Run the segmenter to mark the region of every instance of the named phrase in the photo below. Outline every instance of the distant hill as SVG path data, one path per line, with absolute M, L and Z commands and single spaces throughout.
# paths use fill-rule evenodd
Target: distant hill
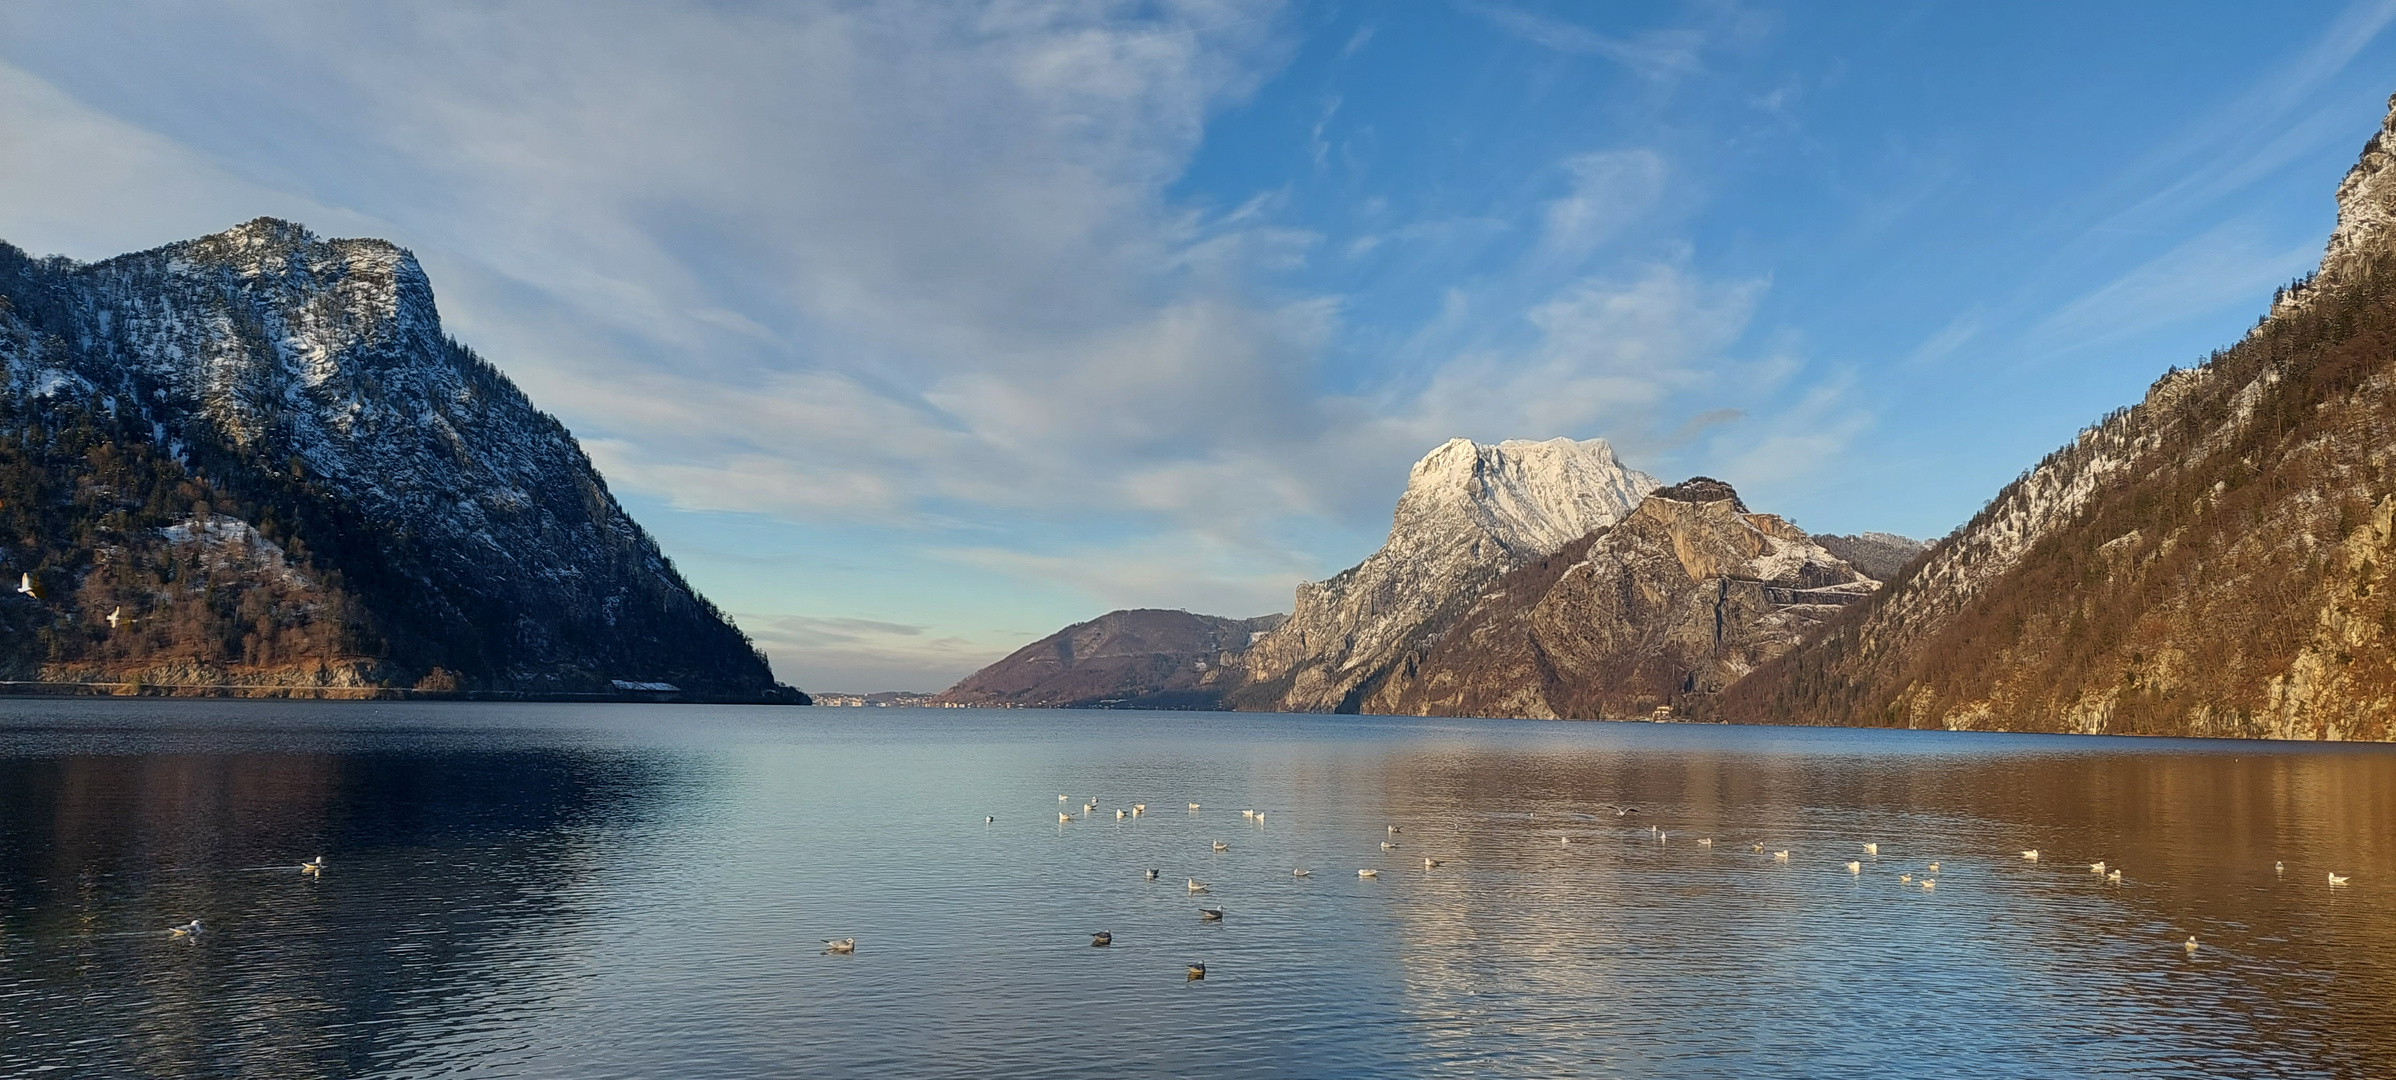
M 2314 739 L 2396 739 L 2396 98 L 2390 115 L 2338 189 L 2338 223 L 2317 273 L 2283 291 L 2256 329 L 2197 368 L 2165 373 L 2138 404 L 2112 413 L 2008 485 L 1969 523 L 1935 545 L 1885 590 L 1722 694 L 1716 715 L 1735 721 Z
M 260 219 L 220 234 L 89 264 L 0 249 L 0 580 L 27 590 L 0 593 L 0 676 L 16 679 L 239 685 L 290 690 L 390 686 L 433 690 L 702 696 L 738 700 L 805 700 L 776 681 L 752 644 L 688 584 L 612 496 L 572 436 L 493 367 L 443 333 L 429 282 L 412 254 L 380 240 L 324 240 L 289 222 Z
M 971 675 L 934 699 L 934 704 L 1014 707 L 1209 709 L 1221 708 L 1223 692 L 1241 682 L 1243 657 L 1253 637 L 1280 624 L 1284 616 L 1231 619 L 1172 610 L 1138 609 L 1117 611 L 1060 630 Z

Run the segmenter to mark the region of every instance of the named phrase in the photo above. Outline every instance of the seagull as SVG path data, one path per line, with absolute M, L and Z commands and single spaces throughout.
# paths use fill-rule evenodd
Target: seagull
M 995 822 L 995 817 L 986 815 L 985 820 L 985 824 L 991 824 Z
M 2021 858 L 2028 861 L 2035 862 L 2039 861 L 2040 853 L 2038 849 L 2030 849 L 2020 852 Z
M 1782 850 L 1774 853 L 1775 862 L 1788 863 L 1790 852 L 1787 850 Z
M 1070 814 L 1063 812 L 1059 812 L 1057 816 L 1059 823 L 1069 823 L 1073 820 Z
M 2332 872 L 2327 875 L 2328 883 L 2333 886 L 2339 886 L 2347 884 L 2349 880 L 2349 876 L 2343 876 Z M 194 926 L 198 925 L 195 920 Z
M 1200 908 L 1199 913 L 1202 921 L 1221 921 L 1224 913 L 1222 908 Z
M 1061 794 L 1057 796 L 1058 801 L 1063 802 L 1068 800 L 1068 795 Z
M 320 874 L 327 867 L 323 855 L 319 855 L 310 861 L 300 864 L 299 869 L 305 874 Z
M 2118 884 L 2122 881 L 2122 871 L 2117 869 L 2107 872 L 2106 879 L 2109 883 Z
M 1193 963 L 1187 965 L 1187 980 L 1192 981 L 1203 980 L 1206 976 L 1205 964 Z
M 1132 808 L 1133 815 L 1137 816 L 1144 813 L 1146 808 L 1146 803 L 1135 803 Z
M 1570 842 L 1569 836 L 1565 835 L 1559 835 L 1559 841 L 1560 845 L 1569 846 Z
M 1105 931 L 1092 933 L 1092 947 L 1106 947 L 1111 946 L 1111 932 Z
M 1254 819 L 1258 813 L 1252 809 L 1243 809 L 1241 812 L 1244 818 Z
M 1187 879 L 1187 891 L 1191 893 L 1208 892 L 1208 884 L 1195 881 L 1195 879 Z
M 1914 877 L 1910 874 L 1900 874 L 1900 883 L 1911 883 Z
M 1220 841 L 1214 841 L 1212 844 L 1212 850 L 1216 852 L 1224 852 L 1228 851 L 1228 847 L 1227 843 Z
M 1861 867 L 1860 861 L 1850 861 L 1844 865 L 1848 872 L 1855 875 L 1859 875 Z
M 1927 868 L 1930 873 L 1935 874 L 1940 871 L 1940 862 L 1933 861 L 1929 863 Z
M 1378 874 L 1378 869 L 1360 869 L 1357 871 L 1359 878 L 1377 878 Z
M 1153 881 L 1158 879 L 1160 870 L 1152 868 L 1144 870 L 1145 880 Z
M 1759 843 L 1752 845 L 1752 850 L 1757 853 L 1760 853 L 1764 851 L 1764 846 Z
M 1423 860 L 1425 870 L 1433 869 L 1443 864 L 1440 861 L 1430 857 L 1425 857 Z
M 1303 878 L 1311 876 L 1311 871 L 1303 868 L 1294 868 L 1292 872 L 1293 878 Z
M 38 587 L 31 578 L 29 573 L 21 574 L 21 579 L 16 591 L 38 601 L 42 598 Z
M 1087 813 L 1094 812 L 1097 808 L 1095 802 L 1085 802 L 1082 806 L 1082 812 Z
M 2274 866 L 2275 874 L 2279 874 L 2284 873 L 2284 862 L 2275 862 Z
M 1381 850 L 1394 850 L 1399 846 L 1392 842 L 1385 841 L 1380 844 Z
M 1115 819 L 1119 821 L 1128 816 L 1128 812 L 1126 810 L 1118 808 L 1115 812 Z
M 1936 879 L 1925 879 L 1920 883 L 1925 890 L 1931 890 L 1935 889 L 1936 883 Z
M 1600 804 L 1600 809 L 1612 809 L 1619 818 L 1631 813 L 1639 812 L 1638 807 L 1628 806 L 1621 806 L 1614 804 Z
M 2192 955 L 2197 952 L 2199 945 L 2197 938 L 2192 935 L 2184 942 L 2184 948 L 2186 952 Z
M 2103 861 L 2093 863 L 2089 865 L 2089 872 L 2102 875 L 2107 869 L 2107 863 Z
M 107 617 L 108 624 L 114 629 L 118 627 L 121 619 L 121 605 L 112 609 L 111 613 Z
M 826 946 L 825 953 L 830 954 L 852 954 L 855 950 L 855 942 L 853 938 L 844 938 L 842 939 L 822 939 Z
M 1865 855 L 1875 857 L 1879 854 L 1877 843 L 1864 843 L 1863 848 Z
M 1385 826 L 1387 834 L 1392 835 L 1401 834 L 1402 828 L 1393 824 Z
M 1261 825 L 1266 819 L 1266 812 L 1262 811 L 1257 811 L 1254 816 L 1254 820 Z
M 195 919 L 186 924 L 168 929 L 168 933 L 173 937 L 182 937 L 198 935 L 205 929 L 200 919 Z
M 1201 804 L 1192 801 L 1191 803 L 1187 804 L 1188 810 L 1194 812 L 1201 809 Z
M 1709 847 L 1713 846 L 1714 840 L 1710 838 L 1700 838 L 1697 842 L 1700 846 Z

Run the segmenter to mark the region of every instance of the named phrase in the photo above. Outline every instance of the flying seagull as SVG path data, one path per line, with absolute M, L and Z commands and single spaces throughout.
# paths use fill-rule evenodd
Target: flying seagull
M 113 608 L 107 618 L 107 622 L 113 630 L 119 626 L 121 619 L 121 606 Z
M 29 573 L 21 574 L 20 583 L 16 591 L 36 600 L 42 599 L 38 586 L 34 582 Z

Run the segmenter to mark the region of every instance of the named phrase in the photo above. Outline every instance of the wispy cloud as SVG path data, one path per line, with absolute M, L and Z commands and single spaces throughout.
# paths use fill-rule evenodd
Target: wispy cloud
M 1497 3 L 1468 3 L 1462 7 L 1521 40 L 1561 53 L 1592 56 L 1616 62 L 1653 79 L 1695 73 L 1701 69 L 1697 49 L 1701 36 L 1689 31 L 1665 31 L 1648 34 L 1636 39 L 1623 39 L 1596 32 L 1580 25 Z

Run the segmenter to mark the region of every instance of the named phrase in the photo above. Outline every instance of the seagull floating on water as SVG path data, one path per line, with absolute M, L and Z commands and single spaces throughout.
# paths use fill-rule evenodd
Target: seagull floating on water
M 1852 874 L 1859 875 L 1861 867 L 1860 861 L 1850 861 L 1845 864 L 1847 870 Z
M 2189 954 L 2193 954 L 2199 950 L 2199 943 L 2196 937 L 2192 935 L 2185 940 L 2184 948 Z
M 305 874 L 320 874 L 327 867 L 323 855 L 318 855 L 310 861 L 300 864 L 299 869 Z
M 1303 868 L 1295 868 L 1291 871 L 1294 878 L 1303 878 L 1311 876 L 1311 871 Z
M 1433 869 L 1442 865 L 1442 861 L 1426 856 L 1423 860 L 1425 870 Z
M 202 921 L 196 918 L 186 924 L 168 929 L 170 936 L 177 937 L 193 936 L 201 933 L 204 929 Z
M 985 823 L 990 824 L 995 822 L 995 816 L 985 816 Z
M 2119 884 L 2122 879 L 2122 871 L 2117 869 L 2109 871 L 2106 875 L 2107 882 L 2114 884 Z
M 1191 893 L 1205 892 L 1208 891 L 1208 884 L 1195 881 L 1195 879 L 1187 879 L 1187 891 Z
M 1790 852 L 1787 850 L 1782 850 L 1774 853 L 1775 862 L 1788 863 Z
M 1764 851 L 1764 845 L 1757 843 L 1752 846 L 1752 850 L 1757 853 L 1760 853 Z
M 2327 875 L 2328 884 L 2335 886 L 2340 886 L 2348 883 L 2350 877 L 2341 875 L 2332 872 Z
M 1092 933 L 1092 947 L 1106 947 L 1111 946 L 1111 932 L 1105 931 Z
M 1199 913 L 1202 921 L 1221 921 L 1224 914 L 1223 908 L 1200 908 Z
M 1700 838 L 1697 842 L 1700 846 L 1709 847 L 1713 846 L 1714 842 L 1713 838 Z
M 1402 833 L 1402 828 L 1393 824 L 1385 826 L 1387 834 L 1394 835 Z
M 1934 890 L 1937 883 L 1935 879 L 1924 879 L 1920 884 L 1924 890 Z
M 1201 804 L 1195 802 L 1187 803 L 1188 810 L 1194 812 L 1201 809 Z
M 1910 874 L 1900 874 L 1900 883 L 1911 883 L 1914 877 Z
M 824 952 L 828 954 L 852 954 L 855 950 L 855 942 L 853 938 L 844 938 L 842 939 L 822 939 L 826 947 Z
M 1135 803 L 1131 809 L 1132 815 L 1136 817 L 1144 813 L 1147 805 L 1143 803 Z
M 1242 817 L 1252 819 L 1257 816 L 1257 812 L 1251 808 L 1241 810 Z
M 1219 840 L 1212 843 L 1212 850 L 1216 852 L 1224 852 L 1228 851 L 1228 844 Z
M 1863 848 L 1866 855 L 1875 857 L 1879 854 L 1877 843 L 1864 843 Z
M 1115 810 L 1115 819 L 1119 821 L 1124 819 L 1129 814 L 1126 810 L 1119 808 Z
M 2091 873 L 2100 874 L 2106 873 L 2107 867 L 2107 862 L 2100 861 L 2090 864 L 2089 869 Z
M 1203 980 L 1206 976 L 1206 969 L 1204 964 L 1193 963 L 1187 965 L 1187 980 L 1192 981 Z
M 1158 879 L 1160 870 L 1152 868 L 1144 870 L 1145 880 L 1153 881 Z
M 1941 863 L 1934 861 L 1929 863 L 1927 868 L 1930 874 L 1937 874 L 1941 868 Z
M 1568 835 L 1560 835 L 1559 838 L 1560 845 L 1569 846 L 1570 842 L 1570 839 Z
M 2028 861 L 2035 862 L 2039 861 L 2040 853 L 2038 849 L 2030 849 L 2020 852 L 2021 858 Z
M 1357 871 L 1359 878 L 1377 878 L 1378 874 L 1378 869 L 1360 869 Z
M 1057 816 L 1059 823 L 1069 823 L 1073 820 L 1070 814 L 1063 812 L 1059 812 Z
M 2284 873 L 2284 862 L 2275 862 L 2274 867 L 2276 874 Z

